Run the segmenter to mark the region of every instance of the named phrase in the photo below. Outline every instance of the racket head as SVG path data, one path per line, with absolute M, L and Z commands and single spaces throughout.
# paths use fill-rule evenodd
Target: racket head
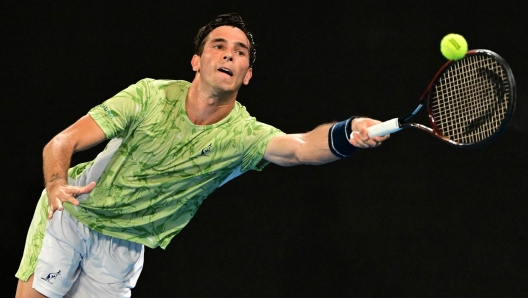
M 476 147 L 490 142 L 499 136 L 506 128 L 513 114 L 516 97 L 516 85 L 511 69 L 504 59 L 494 52 L 487 50 L 470 50 L 465 57 L 459 60 L 447 62 L 439 71 L 426 92 L 429 117 L 433 134 L 453 145 L 469 147 Z

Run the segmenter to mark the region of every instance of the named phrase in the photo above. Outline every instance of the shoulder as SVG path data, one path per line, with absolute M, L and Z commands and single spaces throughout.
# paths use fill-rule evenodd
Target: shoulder
M 174 100 L 179 98 L 186 93 L 189 88 L 191 84 L 187 81 L 183 80 L 177 80 L 159 79 L 145 78 L 138 81 L 138 82 L 131 86 L 139 96 L 140 94 L 146 101 L 167 100 Z
M 285 134 L 280 130 L 273 126 L 258 120 L 247 111 L 246 107 L 237 101 L 233 110 L 235 114 L 234 120 L 233 122 L 238 126 L 242 128 L 242 134 L 251 135 L 257 135 L 262 134 L 266 135 Z
M 145 78 L 140 80 L 135 84 L 138 85 L 143 85 L 151 89 L 158 89 L 175 88 L 179 88 L 184 90 L 189 88 L 191 84 L 190 82 L 183 80 L 160 79 L 159 79 Z

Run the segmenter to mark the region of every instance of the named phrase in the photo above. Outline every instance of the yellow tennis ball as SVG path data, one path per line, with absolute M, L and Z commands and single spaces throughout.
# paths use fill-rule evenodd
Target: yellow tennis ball
M 458 60 L 463 58 L 466 54 L 468 50 L 468 46 L 467 42 L 464 37 L 458 34 L 452 33 L 447 35 L 441 40 L 440 47 L 441 52 L 443 56 L 450 60 Z

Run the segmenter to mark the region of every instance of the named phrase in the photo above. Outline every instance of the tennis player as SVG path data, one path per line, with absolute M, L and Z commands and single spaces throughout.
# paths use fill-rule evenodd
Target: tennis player
M 224 183 L 250 170 L 262 170 L 269 162 L 282 166 L 305 164 L 323 164 L 350 156 L 359 148 L 375 148 L 390 136 L 369 138 L 366 128 L 380 122 L 369 118 L 352 118 L 334 123 L 324 124 L 306 133 L 286 134 L 273 126 L 259 122 L 236 100 L 239 88 L 250 83 L 256 52 L 253 37 L 240 16 L 235 13 L 218 16 L 199 30 L 195 40 L 195 54 L 190 61 L 195 74 L 194 81 L 142 79 L 91 110 L 76 122 L 54 137 L 43 149 L 45 186 L 31 222 L 21 263 L 16 275 L 19 280 L 16 297 L 130 297 L 143 267 L 144 247 L 165 249 L 176 234 L 187 225 L 205 198 Z M 87 149 L 105 140 L 110 140 L 103 151 L 92 161 L 70 167 L 71 156 L 76 152 Z

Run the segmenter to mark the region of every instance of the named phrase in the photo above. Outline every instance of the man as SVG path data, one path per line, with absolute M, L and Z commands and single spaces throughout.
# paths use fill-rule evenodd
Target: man
M 303 164 L 323 164 L 349 156 L 358 148 L 374 148 L 390 136 L 369 138 L 366 128 L 380 122 L 366 118 L 353 118 L 337 123 L 322 125 L 307 133 L 287 134 L 250 116 L 242 105 L 236 101 L 239 88 L 250 81 L 256 52 L 253 37 L 237 14 L 219 15 L 199 31 L 195 41 L 195 54 L 190 62 L 196 74 L 193 82 L 144 79 L 122 91 L 93 109 L 85 116 L 53 138 L 44 148 L 43 155 L 45 186 L 30 227 L 22 260 L 18 273 L 17 297 L 129 297 L 142 269 L 144 246 L 166 248 L 170 241 L 191 219 L 204 199 L 217 188 L 239 175 L 250 170 L 260 170 L 270 162 L 283 166 Z M 110 138 L 105 150 L 92 161 L 69 168 L 72 153 L 87 149 Z

